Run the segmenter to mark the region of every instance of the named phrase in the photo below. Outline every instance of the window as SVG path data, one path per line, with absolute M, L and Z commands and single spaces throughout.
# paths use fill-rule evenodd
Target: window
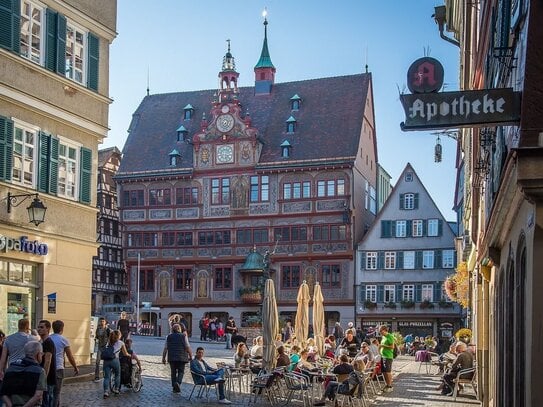
M 403 254 L 403 268 L 406 269 L 414 269 L 415 267 L 415 252 L 413 251 L 405 251 Z
M 301 273 L 300 266 L 296 265 L 283 265 L 282 268 L 282 274 L 281 278 L 282 282 L 282 288 L 289 289 L 298 289 L 301 282 Z
M 281 148 L 281 157 L 284 158 L 289 158 L 290 156 L 290 152 L 291 146 L 289 145 L 282 145 Z
M 428 236 L 432 236 L 432 237 L 440 235 L 439 234 L 439 223 L 438 219 L 430 219 L 428 220 L 427 229 L 428 227 L 427 234 Z
M 296 122 L 294 121 L 290 122 L 287 122 L 287 130 L 286 128 L 287 133 L 294 133 L 296 128 Z
M 37 148 L 36 147 L 37 137 L 36 130 L 15 124 L 14 132 L 13 145 L 12 182 L 29 187 L 35 187 L 36 156 Z
M 142 234 L 143 242 L 143 246 L 148 247 L 157 247 L 158 245 L 158 234 L 156 233 L 150 232 L 146 232 Z
M 414 194 L 410 193 L 404 195 L 404 209 L 409 210 L 414 209 Z
M 250 202 L 265 202 L 269 201 L 269 176 L 251 176 L 250 181 L 251 181 L 250 190 Z
M 287 200 L 292 199 L 310 198 L 311 194 L 310 181 L 304 181 L 300 182 L 287 183 L 283 184 L 283 199 Z
M 197 205 L 199 200 L 198 187 L 186 187 L 184 188 L 176 188 L 176 205 Z
M 171 189 L 149 189 L 149 206 L 156 206 L 171 205 Z
M 412 223 L 412 236 L 415 237 L 422 237 L 423 235 L 423 220 L 413 220 Z
M 279 240 L 283 242 L 290 241 L 307 241 L 307 226 L 292 226 L 286 227 L 274 228 L 274 240 Z
M 366 301 L 377 302 L 377 289 L 376 285 L 366 285 L 365 299 Z
M 345 180 L 341 178 L 336 180 L 323 180 L 317 181 L 317 196 L 320 197 L 341 196 L 345 195 Z
M 144 191 L 142 190 L 133 190 L 129 191 L 123 191 L 123 206 L 126 207 L 140 207 L 144 206 Z
M 442 267 L 445 268 L 453 268 L 454 266 L 454 250 L 443 250 L 442 253 Z
M 71 79 L 79 83 L 84 84 L 86 80 L 85 76 L 86 56 L 86 32 L 72 23 L 68 22 L 66 26 L 66 77 Z
M 231 267 L 216 267 L 214 270 L 214 288 L 217 290 L 228 290 L 232 288 L 232 271 Z
M 313 226 L 313 240 L 320 241 L 341 240 L 345 240 L 346 236 L 346 225 L 320 225 L 318 226 Z
M 175 236 L 175 232 L 163 232 L 162 235 L 162 245 L 168 247 L 175 246 L 175 241 L 176 243 Z
M 410 284 L 406 285 L 403 285 L 402 290 L 402 301 L 414 301 L 414 285 Z
M 143 291 L 153 291 L 154 289 L 154 270 L 141 270 L 140 275 L 140 290 Z
M 395 269 L 396 267 L 396 252 L 385 252 L 385 269 Z
M 433 299 L 433 285 L 431 284 L 422 284 L 421 293 L 421 300 L 424 301 L 426 300 L 431 302 L 435 301 Z
M 395 302 L 395 285 L 384 285 L 384 302 Z
M 24 0 L 21 3 L 20 40 L 20 55 L 38 64 L 43 64 L 43 40 L 44 36 L 43 32 L 44 26 L 43 24 L 44 20 L 43 9 L 30 1 Z
M 412 182 L 413 180 L 413 173 L 411 172 L 406 172 L 405 177 L 405 182 Z
M 192 246 L 193 244 L 193 233 L 191 232 L 177 232 L 176 235 L 176 242 L 177 246 Z
M 321 278 L 323 288 L 336 288 L 340 287 L 340 265 L 336 264 L 331 265 L 322 265 L 322 280 Z
M 373 270 L 377 269 L 377 252 L 367 252 L 366 255 L 366 267 L 364 268 Z
M 236 242 L 239 244 L 245 244 L 264 243 L 268 242 L 268 229 L 238 229 L 236 232 Z
M 215 205 L 225 205 L 229 204 L 230 200 L 230 178 L 215 178 L 211 180 L 211 203 Z
M 198 244 L 202 246 L 207 246 L 231 244 L 230 236 L 230 230 L 226 230 L 224 231 L 204 231 L 198 233 Z
M 407 221 L 403 220 L 397 220 L 396 223 L 396 237 L 406 237 L 406 235 Z
M 429 269 L 434 268 L 434 252 L 433 250 L 431 251 L 423 251 L 423 269 Z
M 372 186 L 370 186 L 369 194 L 370 204 L 369 209 L 372 214 L 376 214 L 377 210 L 376 191 L 376 189 Z
M 59 167 L 58 178 L 58 195 L 66 198 L 73 199 L 77 199 L 77 182 L 78 176 L 77 172 L 78 164 L 78 151 L 77 147 L 67 142 L 61 140 L 59 144 L 58 167 Z
M 175 290 L 182 291 L 188 291 L 192 290 L 192 269 L 181 268 L 180 269 L 176 269 L 175 274 Z

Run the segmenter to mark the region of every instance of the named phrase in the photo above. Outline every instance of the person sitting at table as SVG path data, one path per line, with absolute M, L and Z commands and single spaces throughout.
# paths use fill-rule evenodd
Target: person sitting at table
M 453 381 L 457 376 L 460 370 L 472 368 L 474 361 L 473 354 L 467 349 L 467 345 L 464 343 L 459 341 L 456 348 L 458 355 L 456 359 L 448 372 L 444 374 L 443 379 L 443 388 L 441 394 L 451 396 L 453 393 L 454 383 Z M 463 376 L 463 378 L 468 378 L 467 376 Z
M 347 378 L 350 373 L 354 371 L 354 367 L 349 361 L 349 357 L 346 355 L 340 355 L 340 363 L 332 369 L 332 373 L 336 375 L 338 380 L 337 381 L 333 380 L 328 382 L 325 387 L 325 390 L 320 400 L 314 403 L 314 406 L 321 406 L 325 405 L 326 397 L 330 400 L 334 399 L 337 392 L 338 387 L 340 383 Z
M 290 360 L 289 356 L 285 353 L 285 349 L 284 346 L 279 346 L 277 349 L 278 354 L 276 362 L 276 367 L 288 367 L 290 364 Z
M 334 335 L 330 335 L 325 339 L 325 343 L 329 343 L 332 349 L 335 351 L 337 344 L 336 339 Z
M 456 350 L 457 343 L 454 343 L 450 345 L 448 352 L 444 353 L 439 356 L 439 373 L 444 373 L 448 366 L 453 363 L 456 359 L 457 355 Z
M 290 357 L 290 362 L 289 371 L 293 371 L 296 367 L 298 363 L 300 360 L 300 349 L 297 345 L 293 345 L 291 348 Z
M 361 349 L 360 351 L 356 356 L 354 360 L 360 360 L 363 364 L 363 368 L 362 370 L 371 368 L 374 366 L 375 362 L 375 356 L 366 342 L 361 343 Z
M 233 357 L 234 359 L 234 365 L 237 369 L 238 368 L 242 365 L 247 363 L 249 358 L 248 351 L 246 344 L 242 342 L 239 342 L 237 346 Z
M 324 348 L 325 353 L 324 356 L 325 358 L 334 360 L 335 359 L 335 355 L 331 345 L 329 344 L 331 343 L 325 343 Z
M 315 367 L 314 366 L 308 359 L 309 353 L 308 349 L 303 349 L 300 353 L 300 359 L 298 362 L 297 366 L 298 370 L 302 371 L 305 370 L 311 370 Z
M 355 335 L 354 329 L 347 329 L 345 336 L 339 346 L 340 349 L 347 349 L 350 357 L 354 357 L 358 353 L 360 346 L 359 340 Z
M 224 387 L 225 380 L 224 375 L 225 372 L 223 368 L 215 369 L 208 365 L 203 358 L 204 354 L 203 346 L 196 349 L 196 354 L 190 363 L 190 370 L 202 376 L 193 375 L 193 380 L 195 380 L 195 384 L 202 385 L 208 383 L 217 383 L 219 392 L 219 404 L 232 404 L 225 396 Z
M 250 350 L 250 354 L 251 358 L 256 359 L 261 359 L 263 356 L 263 337 L 261 336 L 257 336 L 257 337 L 253 339 L 253 345 Z

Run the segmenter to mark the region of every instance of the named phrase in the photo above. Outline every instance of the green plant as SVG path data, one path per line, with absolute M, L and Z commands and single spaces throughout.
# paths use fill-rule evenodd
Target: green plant
M 241 287 L 239 290 L 239 292 L 240 296 L 246 294 L 251 294 L 260 293 L 260 288 L 258 287 L 251 286 L 249 287 Z
M 384 307 L 387 308 L 395 309 L 397 308 L 397 304 L 395 302 L 391 301 L 390 302 L 386 302 L 384 303 Z
M 459 340 L 463 342 L 468 343 L 470 342 L 472 337 L 472 333 L 471 329 L 467 328 L 461 328 L 455 333 L 455 337 Z
M 413 308 L 415 305 L 414 301 L 408 300 L 405 300 L 401 301 L 401 307 L 404 308 Z
M 405 341 L 403 336 L 400 332 L 396 331 L 391 333 L 394 336 L 396 345 L 401 346 L 405 343 Z
M 377 307 L 377 303 L 370 301 L 372 300 L 367 299 L 364 303 L 364 307 L 367 309 L 375 309 Z

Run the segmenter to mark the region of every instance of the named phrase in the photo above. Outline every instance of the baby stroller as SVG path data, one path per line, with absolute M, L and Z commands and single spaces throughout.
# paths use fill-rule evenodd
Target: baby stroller
M 142 382 L 141 371 L 137 364 L 136 360 L 129 356 L 120 355 L 119 358 L 120 362 L 121 380 L 121 386 L 125 386 L 132 389 L 133 392 L 139 392 L 143 384 Z M 114 377 L 112 374 L 110 386 L 113 390 L 114 382 Z

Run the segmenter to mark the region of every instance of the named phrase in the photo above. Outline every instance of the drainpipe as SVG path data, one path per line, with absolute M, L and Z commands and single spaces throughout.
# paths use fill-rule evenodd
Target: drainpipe
M 444 33 L 444 29 L 446 22 L 446 6 L 435 6 L 435 12 L 432 16 L 435 20 L 438 25 L 438 28 L 440 33 L 440 37 L 446 41 L 460 48 L 460 43 L 454 39 L 447 37 Z

